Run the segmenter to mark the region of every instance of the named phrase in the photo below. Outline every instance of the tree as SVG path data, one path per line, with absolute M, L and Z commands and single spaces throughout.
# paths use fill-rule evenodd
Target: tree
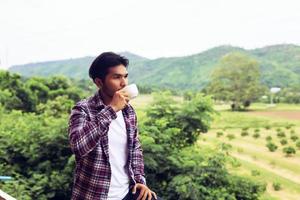
M 244 109 L 250 106 L 251 102 L 255 100 L 263 94 L 264 88 L 260 84 L 260 75 L 259 64 L 255 59 L 251 58 L 244 54 L 240 53 L 230 53 L 221 58 L 218 66 L 212 75 L 212 80 L 206 89 L 209 93 L 213 94 L 215 99 L 226 101 L 230 101 L 232 106 L 232 110 L 239 110 Z
M 196 143 L 199 138 L 200 134 L 206 132 L 209 127 L 212 120 L 212 116 L 215 112 L 212 106 L 212 101 L 210 97 L 201 94 L 191 95 L 188 101 L 178 103 L 171 98 L 171 93 L 159 93 L 154 96 L 154 103 L 148 108 L 142 124 L 140 124 L 140 134 L 144 153 L 146 177 L 148 185 L 161 196 L 165 199 L 192 200 L 196 200 L 200 199 L 205 200 L 217 199 L 238 200 L 256 200 L 264 190 L 265 185 L 244 178 L 231 175 L 226 168 L 226 154 L 216 151 L 197 146 Z

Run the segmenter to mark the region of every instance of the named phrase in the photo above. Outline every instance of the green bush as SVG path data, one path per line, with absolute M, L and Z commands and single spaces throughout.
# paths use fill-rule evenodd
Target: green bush
M 281 128 L 276 128 L 277 133 L 278 132 L 281 132 Z
M 265 141 L 271 141 L 272 139 L 272 137 L 271 136 L 267 136 L 265 139 L 267 140 Z
M 270 130 L 271 128 L 271 126 L 270 125 L 266 125 L 265 128 L 266 130 Z
M 230 140 L 231 140 L 235 139 L 235 135 L 233 134 L 227 134 L 226 137 Z
M 298 136 L 294 135 L 293 134 L 290 138 L 291 140 L 295 142 L 296 141 L 298 140 Z
M 258 132 L 253 134 L 253 138 L 257 139 L 258 137 L 259 139 L 260 135 Z
M 293 129 L 291 130 L 290 131 L 291 134 L 295 134 L 295 130 Z
M 284 148 L 283 149 L 283 154 L 284 152 L 287 157 L 288 157 L 292 155 L 292 154 L 296 154 L 296 150 L 291 146 L 289 146 Z
M 30 199 L 67 199 L 70 195 L 70 189 L 72 185 L 72 180 L 74 165 L 74 160 L 69 145 L 67 131 L 67 114 L 64 115 L 60 118 L 44 115 L 38 115 L 31 113 L 22 113 L 19 111 L 12 111 L 10 114 L 0 115 L 1 126 L 0 127 L 1 132 L 0 153 L 1 162 L 3 165 L 0 170 L 5 171 L 5 175 L 13 176 L 14 182 L 7 182 L 4 186 L 0 186 L 8 193 L 18 199 L 23 199 L 23 194 L 29 194 Z M 23 190 L 19 193 L 15 191 Z
M 289 124 L 285 126 L 286 129 L 290 129 L 293 125 L 291 124 Z
M 267 145 L 266 145 L 269 150 L 269 151 L 273 152 L 277 150 L 278 146 L 271 142 L 268 142 Z
M 281 190 L 282 188 L 281 183 L 277 182 L 273 182 L 273 184 L 272 185 L 274 190 L 277 191 Z
M 250 128 L 248 127 L 244 127 L 243 126 L 242 131 L 246 131 Z
M 281 145 L 285 145 L 289 142 L 285 139 L 281 139 L 280 141 Z
M 221 150 L 227 152 L 232 149 L 232 145 L 230 144 L 225 143 L 221 143 L 220 148 Z
M 250 134 L 248 132 L 243 130 L 241 133 L 241 136 L 245 137 L 243 136 L 248 136 Z
M 285 133 L 282 131 L 281 131 L 277 133 L 277 137 L 282 138 L 282 137 L 286 137 Z
M 182 105 L 180 110 L 167 94 L 160 95 L 154 103 L 150 106 L 145 120 L 140 129 L 141 139 L 143 145 L 147 178 L 148 185 L 165 199 L 170 199 L 182 200 L 187 199 L 196 200 L 201 199 L 205 200 L 218 199 L 258 199 L 259 195 L 264 191 L 265 185 L 239 177 L 232 176 L 226 169 L 225 164 L 227 159 L 225 155 L 206 148 L 196 148 L 193 144 L 197 141 L 198 137 L 194 137 L 192 133 L 199 134 L 199 130 L 207 130 L 207 128 L 201 126 L 206 125 L 198 121 L 210 115 L 210 107 L 213 104 L 206 102 L 209 99 L 197 95 L 197 99 L 192 98 L 186 105 Z M 231 149 L 231 145 L 223 143 L 220 147 L 221 151 L 226 152 Z M 182 131 L 191 121 L 195 126 L 186 127 L 186 131 Z M 188 130 L 192 132 L 190 134 L 184 133 Z M 186 139 L 191 136 L 193 139 Z M 184 120 L 175 120 L 179 118 Z
M 299 150 L 300 148 L 300 141 L 299 139 L 296 143 L 296 146 Z
M 251 170 L 251 175 L 254 176 L 259 176 L 260 174 L 261 173 L 257 170 Z
M 220 137 L 224 135 L 224 133 L 220 131 L 219 131 L 216 133 L 218 138 L 219 137 Z

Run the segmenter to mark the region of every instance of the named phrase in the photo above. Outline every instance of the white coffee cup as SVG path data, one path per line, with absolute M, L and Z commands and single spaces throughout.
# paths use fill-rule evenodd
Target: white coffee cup
M 136 97 L 137 97 L 139 92 L 138 93 L 138 89 L 136 85 L 137 84 L 131 84 L 129 85 L 128 85 L 121 89 L 121 91 L 125 91 L 129 96 L 130 99 L 132 99 Z

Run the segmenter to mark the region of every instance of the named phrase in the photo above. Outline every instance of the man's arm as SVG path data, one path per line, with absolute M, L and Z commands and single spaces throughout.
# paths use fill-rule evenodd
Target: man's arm
M 115 112 L 111 106 L 105 106 L 99 113 L 96 117 L 96 120 L 92 120 L 88 121 L 87 118 L 87 114 L 84 107 L 79 105 L 73 107 L 70 117 L 68 130 L 69 136 L 70 145 L 73 152 L 77 157 L 82 157 L 86 155 L 95 148 L 98 143 L 105 134 L 107 134 L 111 121 L 117 117 Z

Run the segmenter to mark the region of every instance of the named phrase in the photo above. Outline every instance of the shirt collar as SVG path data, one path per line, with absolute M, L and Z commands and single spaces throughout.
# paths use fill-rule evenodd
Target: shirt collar
M 100 89 L 98 90 L 97 91 L 94 96 L 96 106 L 99 107 L 104 107 L 105 105 L 102 98 L 100 94 Z

